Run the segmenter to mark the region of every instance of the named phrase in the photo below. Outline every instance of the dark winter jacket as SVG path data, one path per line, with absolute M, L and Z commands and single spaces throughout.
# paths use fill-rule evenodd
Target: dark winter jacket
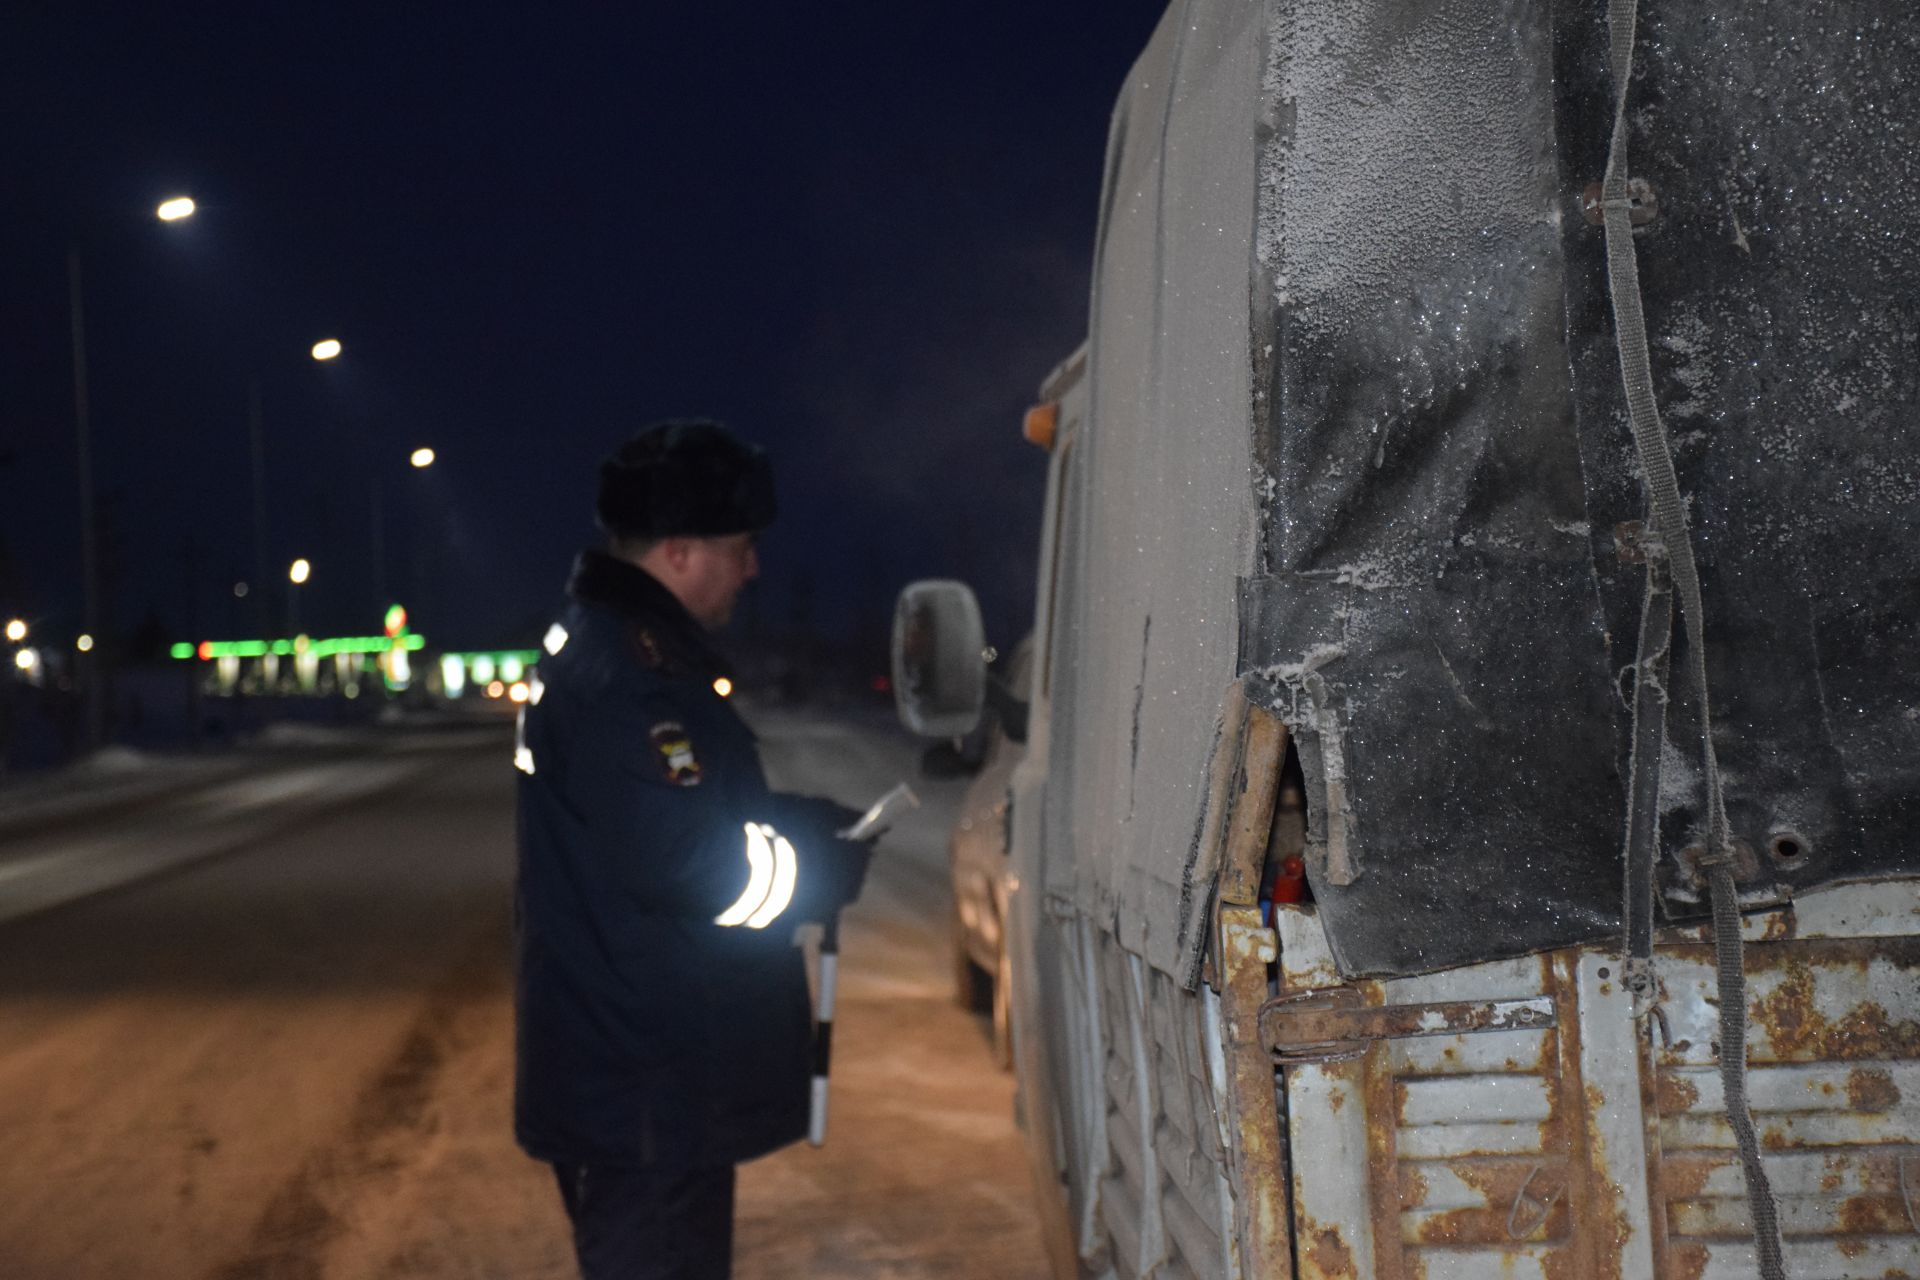
M 713 684 L 728 671 L 704 631 L 664 587 L 637 568 L 591 550 L 581 556 L 568 589 L 573 600 L 549 632 L 520 729 L 516 1126 L 519 1143 L 534 1157 L 559 1163 L 610 1163 L 675 1168 L 728 1164 L 765 1153 L 801 1137 L 806 1128 L 811 1017 L 803 954 L 793 946 L 793 925 L 829 914 L 857 892 L 868 850 L 834 837 L 851 813 L 830 802 L 772 794 L 761 770 L 752 732 Z M 762 824 L 761 862 L 785 838 L 797 864 L 793 903 L 763 927 L 715 922 L 750 893 L 749 824 Z

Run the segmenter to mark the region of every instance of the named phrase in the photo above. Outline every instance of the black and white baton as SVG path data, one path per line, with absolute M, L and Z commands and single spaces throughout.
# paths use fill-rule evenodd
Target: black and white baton
M 837 985 L 838 913 L 824 922 L 819 948 L 818 990 L 813 1040 L 811 1099 L 808 1140 L 815 1148 L 823 1145 L 826 1131 L 832 1030 Z M 918 807 L 919 801 L 909 786 L 903 782 L 877 800 L 854 825 L 839 833 L 842 838 L 854 840 L 873 839 L 883 832 L 901 809 Z
M 837 977 L 838 913 L 824 923 L 819 948 L 819 988 L 812 1048 L 811 1100 L 808 1139 L 815 1148 L 823 1145 L 826 1131 L 832 1030 Z

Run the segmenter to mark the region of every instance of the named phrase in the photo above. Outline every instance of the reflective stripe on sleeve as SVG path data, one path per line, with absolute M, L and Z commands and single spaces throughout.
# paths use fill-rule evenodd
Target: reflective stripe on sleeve
M 758 824 L 747 823 L 744 828 L 746 839 L 745 849 L 750 871 L 749 882 L 739 899 L 713 921 L 718 925 L 730 927 L 744 923 L 763 905 L 774 878 L 774 860 L 772 851 L 764 831 Z
M 774 872 L 772 884 L 765 904 L 748 919 L 747 923 L 750 928 L 763 928 L 781 914 L 791 903 L 797 878 L 797 859 L 793 847 L 786 838 L 775 833 L 771 827 L 763 827 L 771 839 L 774 861 Z
M 715 924 L 726 927 L 744 924 L 753 929 L 763 928 L 779 916 L 791 903 L 797 878 L 797 858 L 790 842 L 766 824 L 748 823 L 744 825 L 746 855 L 749 865 L 749 882 L 738 900 L 715 918 Z
M 523 705 L 516 715 L 514 763 L 515 768 L 530 776 L 536 773 L 534 757 L 526 742 L 526 726 L 527 712 Z

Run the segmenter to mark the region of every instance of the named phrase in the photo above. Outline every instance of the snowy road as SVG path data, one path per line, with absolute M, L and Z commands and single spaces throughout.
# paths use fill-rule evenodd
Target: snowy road
M 265 804 L 170 810 L 164 835 L 147 812 L 74 827 L 64 872 L 58 833 L 38 832 L 26 850 L 0 835 L 0 867 L 15 865 L 14 881 L 67 882 L 104 847 L 128 867 L 120 887 L 0 922 L 0 1194 L 0 1280 L 90 1280 L 94 1277 L 563 1277 L 572 1274 L 563 1218 L 545 1170 L 517 1153 L 507 1130 L 512 1045 L 507 973 L 512 786 L 501 747 L 419 753 L 370 795 L 282 796 Z M 949 1001 L 943 838 L 959 789 L 948 785 L 888 843 L 843 931 L 833 1127 L 826 1149 L 792 1148 L 742 1170 L 738 1277 L 1040 1277 L 1044 1274 L 1011 1107 L 1012 1081 L 991 1069 L 983 1027 Z M 913 747 L 882 727 L 769 716 L 759 723 L 778 784 L 862 802 L 910 771 Z M 138 859 L 164 847 L 164 874 Z

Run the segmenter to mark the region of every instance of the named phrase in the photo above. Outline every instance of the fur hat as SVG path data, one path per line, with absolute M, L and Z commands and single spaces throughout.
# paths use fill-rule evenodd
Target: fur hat
M 763 530 L 774 520 L 776 509 L 772 472 L 764 450 L 739 440 L 717 421 L 698 419 L 653 423 L 614 452 L 601 465 L 596 511 L 597 523 L 607 534 L 635 540 L 682 536 L 715 536 Z

